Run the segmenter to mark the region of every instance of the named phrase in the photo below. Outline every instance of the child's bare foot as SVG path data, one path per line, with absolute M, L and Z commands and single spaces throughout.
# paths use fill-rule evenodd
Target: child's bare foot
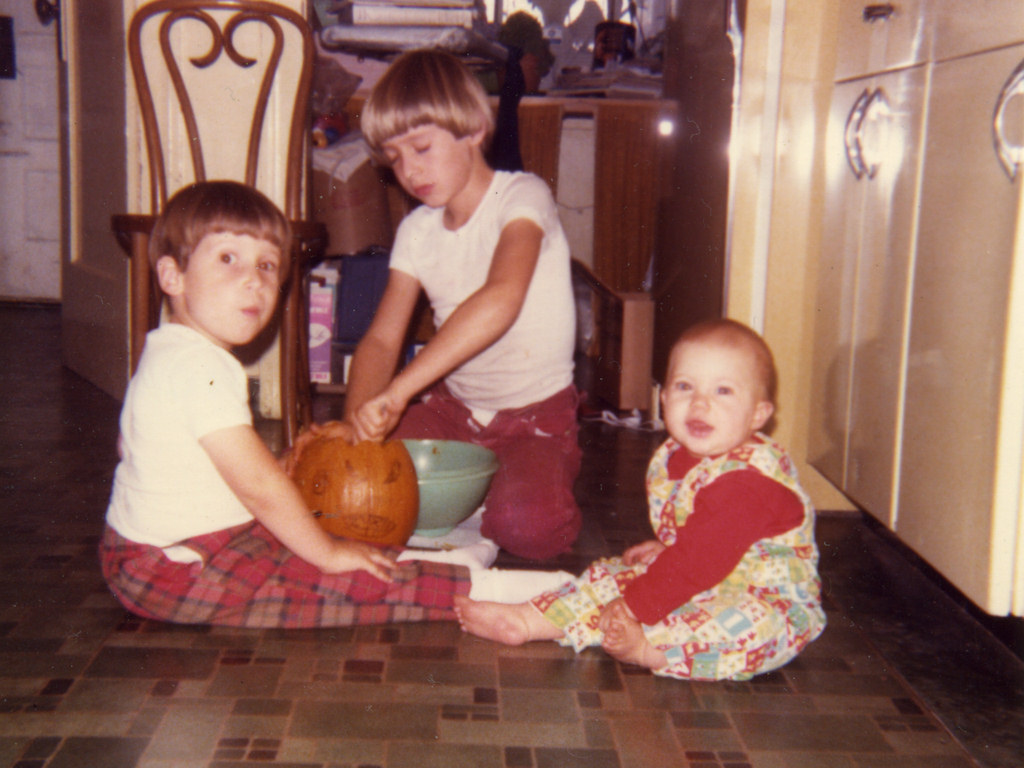
M 618 661 L 639 666 L 650 666 L 645 663 L 647 642 L 645 638 L 625 637 L 620 634 L 617 627 L 605 633 L 602 646 L 607 653 Z
M 668 660 L 664 653 L 645 641 L 643 645 L 631 648 L 627 651 L 615 652 L 605 649 L 608 654 L 620 662 L 654 670 L 660 669 L 668 666 Z
M 666 666 L 668 662 L 664 654 L 649 643 L 639 623 L 621 610 L 617 611 L 613 609 L 604 618 L 602 647 L 609 655 L 621 662 L 653 669 L 658 669 Z
M 520 645 L 532 640 L 547 639 L 554 639 L 560 636 L 561 632 L 551 624 L 529 603 L 509 604 L 473 600 L 460 595 L 454 597 L 454 609 L 461 627 L 466 632 L 487 639 L 509 645 Z

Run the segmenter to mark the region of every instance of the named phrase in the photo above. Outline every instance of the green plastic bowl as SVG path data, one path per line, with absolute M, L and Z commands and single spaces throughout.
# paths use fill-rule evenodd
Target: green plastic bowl
M 403 443 L 411 455 L 417 474 L 420 501 L 418 522 L 414 535 L 433 537 L 445 535 L 474 512 L 485 498 L 493 476 L 499 466 L 494 452 L 481 446 L 461 441 L 404 439 Z

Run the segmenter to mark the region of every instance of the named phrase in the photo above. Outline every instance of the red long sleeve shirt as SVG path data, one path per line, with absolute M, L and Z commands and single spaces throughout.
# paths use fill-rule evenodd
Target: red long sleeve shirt
M 734 570 L 747 550 L 757 541 L 784 533 L 800 525 L 804 515 L 803 504 L 794 492 L 754 469 L 743 469 L 726 473 L 698 492 L 694 499 L 694 509 L 678 532 L 675 543 L 660 554 L 644 574 L 638 577 L 625 589 L 624 599 L 639 621 L 648 625 L 656 623 L 699 593 L 720 583 Z M 679 448 L 669 457 L 667 470 L 670 479 L 681 479 L 700 461 L 684 448 Z

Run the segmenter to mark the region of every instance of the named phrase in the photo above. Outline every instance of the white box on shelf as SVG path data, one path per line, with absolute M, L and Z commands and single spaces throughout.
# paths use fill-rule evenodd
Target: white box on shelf
M 310 380 L 315 383 L 332 384 L 331 344 L 335 322 L 335 299 L 339 274 L 338 267 L 325 262 L 312 270 L 309 291 L 309 348 Z

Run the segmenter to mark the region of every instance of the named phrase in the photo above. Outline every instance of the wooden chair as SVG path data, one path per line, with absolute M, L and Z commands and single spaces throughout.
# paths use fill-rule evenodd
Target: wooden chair
M 263 0 L 156 0 L 141 7 L 132 18 L 128 33 L 128 54 L 139 104 L 149 170 L 150 212 L 146 215 L 121 214 L 111 219 L 115 234 L 130 257 L 130 360 L 134 373 L 147 333 L 159 323 L 161 296 L 147 258 L 149 234 L 155 219 L 174 191 L 196 180 L 230 178 L 260 189 L 278 204 L 295 229 L 292 263 L 280 316 L 280 380 L 281 412 L 285 445 L 291 445 L 300 427 L 312 421 L 304 282 L 308 261 L 326 248 L 324 225 L 302 219 L 309 209 L 307 187 L 309 171 L 309 99 L 315 50 L 311 31 L 305 19 L 294 10 Z M 286 154 L 260 143 L 269 127 L 285 136 Z

